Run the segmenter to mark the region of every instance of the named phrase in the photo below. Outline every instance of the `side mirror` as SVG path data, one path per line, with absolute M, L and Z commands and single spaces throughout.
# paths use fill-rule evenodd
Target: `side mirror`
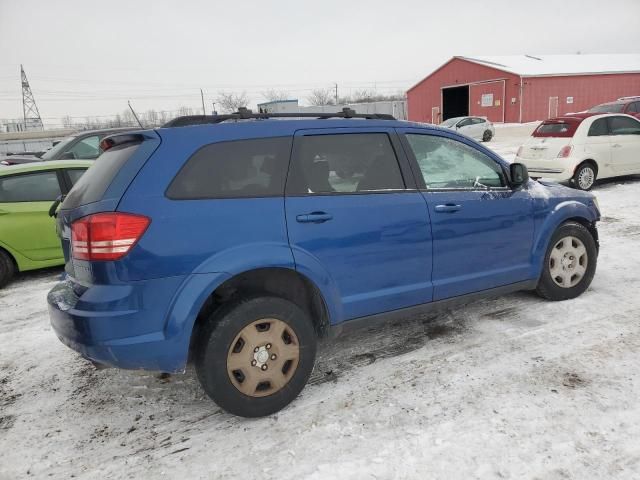
M 514 187 L 519 187 L 527 183 L 529 179 L 529 176 L 527 168 L 524 164 L 520 163 L 513 163 L 510 165 L 510 169 L 511 185 Z

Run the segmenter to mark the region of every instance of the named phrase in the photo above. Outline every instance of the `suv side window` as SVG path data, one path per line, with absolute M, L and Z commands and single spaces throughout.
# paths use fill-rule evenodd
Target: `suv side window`
M 170 199 L 204 199 L 282 196 L 284 192 L 284 187 L 291 146 L 291 137 L 266 138 L 220 142 L 204 146 L 190 157 L 170 184 L 166 194 Z
M 588 132 L 588 136 L 604 136 L 609 135 L 607 117 L 595 120 L 591 125 Z
M 44 172 L 29 174 L 19 174 L 11 176 L 0 177 L 0 203 L 17 202 L 53 201 L 61 194 L 59 181 L 55 171 Z
M 425 182 L 427 189 L 480 189 L 506 187 L 507 183 L 505 175 L 500 165 L 495 161 L 483 153 L 461 142 L 440 136 L 421 134 L 407 134 L 407 140 L 414 154 Z
M 612 117 L 608 117 L 609 123 L 609 127 L 611 131 L 611 135 L 636 135 L 640 134 L 640 122 L 632 118 L 620 116 L 614 116 Z
M 396 155 L 388 135 L 384 133 L 356 133 L 354 134 L 339 134 L 307 135 L 299 137 L 296 147 L 296 153 L 290 178 L 290 185 L 287 189 L 290 194 L 341 193 L 374 192 L 406 189 Z

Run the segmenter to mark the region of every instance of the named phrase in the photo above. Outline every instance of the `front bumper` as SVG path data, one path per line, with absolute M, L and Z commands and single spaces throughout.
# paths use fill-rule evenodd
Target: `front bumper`
M 185 349 L 184 341 L 178 338 L 170 338 L 165 335 L 165 321 L 175 293 L 183 280 L 182 276 L 143 281 L 122 285 L 94 285 L 88 288 L 81 287 L 68 279 L 61 281 L 47 295 L 51 326 L 61 342 L 93 362 L 109 366 L 127 369 L 141 369 L 168 372 L 184 371 L 189 346 Z

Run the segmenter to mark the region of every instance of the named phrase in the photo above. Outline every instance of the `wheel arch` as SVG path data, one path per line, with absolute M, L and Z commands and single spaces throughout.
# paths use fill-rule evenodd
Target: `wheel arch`
M 598 234 L 595 224 L 598 218 L 594 211 L 582 202 L 572 200 L 559 203 L 545 219 L 539 228 L 534 244 L 532 255 L 534 271 L 536 278 L 541 274 L 544 258 L 552 236 L 556 229 L 566 222 L 573 221 L 581 224 L 586 227 L 593 236 L 598 249 Z
M 225 305 L 242 297 L 264 295 L 274 296 L 291 301 L 308 313 L 312 319 L 314 328 L 319 338 L 328 336 L 330 323 L 330 312 L 325 297 L 319 287 L 307 277 L 294 269 L 283 267 L 265 267 L 247 270 L 228 277 L 213 289 L 205 298 L 196 316 L 190 329 L 189 350 L 192 350 L 199 331 L 209 318 L 213 314 Z
M 15 272 L 20 272 L 21 270 L 16 257 L 11 250 L 0 243 L 0 252 L 1 252 L 5 253 L 13 264 L 14 268 L 15 268 Z

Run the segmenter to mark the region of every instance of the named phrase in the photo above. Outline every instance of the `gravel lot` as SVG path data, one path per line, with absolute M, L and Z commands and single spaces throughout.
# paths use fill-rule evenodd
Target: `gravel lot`
M 37 478 L 200 478 L 321 479 L 410 478 L 569 479 L 640 478 L 640 295 L 640 249 L 640 177 L 601 184 L 594 189 L 602 206 L 601 251 L 593 285 L 580 299 L 558 303 L 547 302 L 525 292 L 476 303 L 436 317 L 419 317 L 341 338 L 322 347 L 313 380 L 297 401 L 275 416 L 249 421 L 225 414 L 204 396 L 192 371 L 174 376 L 111 369 L 98 371 L 60 343 L 49 327 L 45 296 L 62 270 L 58 269 L 24 275 L 0 292 L 0 479 Z M 529 131 L 524 127 L 501 127 L 490 145 L 509 159 Z

